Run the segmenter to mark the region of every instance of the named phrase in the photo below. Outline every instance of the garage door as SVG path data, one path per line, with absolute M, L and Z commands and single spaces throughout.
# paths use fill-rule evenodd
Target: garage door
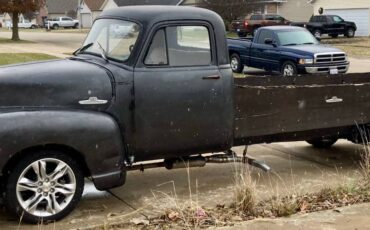
M 349 21 L 356 23 L 357 27 L 356 35 L 359 36 L 369 36 L 369 16 L 370 12 L 369 9 L 335 9 L 325 10 L 325 14 L 329 14 L 338 15 L 344 19 L 344 20 Z
M 345 20 L 347 21 L 351 21 L 356 23 L 357 27 L 356 35 L 359 36 L 369 36 L 369 11 L 370 13 L 369 9 L 331 9 L 325 10 L 325 14 L 332 15 L 337 15 L 341 17 Z
M 91 14 L 83 14 L 85 13 L 81 14 L 82 24 L 81 24 L 83 28 L 89 28 L 93 25 L 92 24 Z

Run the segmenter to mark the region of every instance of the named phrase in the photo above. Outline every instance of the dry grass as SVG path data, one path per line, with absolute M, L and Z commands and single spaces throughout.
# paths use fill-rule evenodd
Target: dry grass
M 235 183 L 235 207 L 240 211 L 250 214 L 254 214 L 256 203 L 256 195 L 257 191 L 256 187 L 257 185 L 256 181 L 252 178 L 250 166 L 240 165 L 242 166 L 238 165 L 234 168 L 236 168 L 234 177 Z
M 345 51 L 348 55 L 358 57 L 363 57 L 370 58 L 370 38 L 368 37 L 359 37 L 351 38 L 339 37 L 341 38 L 333 39 L 329 39 L 327 38 L 322 40 L 321 43 L 331 45 L 336 47 Z

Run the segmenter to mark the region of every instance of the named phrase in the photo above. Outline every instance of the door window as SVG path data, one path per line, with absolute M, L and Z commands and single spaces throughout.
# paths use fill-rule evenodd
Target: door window
M 260 33 L 260 35 L 259 35 L 257 43 L 261 44 L 265 44 L 265 41 L 267 38 L 272 39 L 274 38 L 274 35 L 272 31 L 266 30 L 261 30 Z
M 251 20 L 263 20 L 263 19 L 262 15 L 252 15 L 251 18 Z
M 144 62 L 147 65 L 168 65 L 167 50 L 166 46 L 165 29 L 160 29 L 153 38 L 149 49 Z
M 184 66 L 201 66 L 210 65 L 212 61 L 211 47 L 210 42 L 210 36 L 207 27 L 203 26 L 172 26 L 159 30 L 154 36 L 144 61 L 144 64 L 149 65 L 167 65 L 175 67 Z
M 334 22 L 340 23 L 338 22 L 343 22 L 343 19 L 338 16 L 334 16 L 333 18 Z

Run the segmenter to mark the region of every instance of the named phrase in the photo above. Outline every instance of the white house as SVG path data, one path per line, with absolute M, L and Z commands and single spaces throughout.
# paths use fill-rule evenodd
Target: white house
M 106 0 L 103 6 L 103 10 L 105 10 L 123 6 L 138 5 L 185 5 L 195 5 L 196 1 L 197 0 Z
M 81 6 L 81 24 L 83 28 L 89 28 L 91 27 L 93 22 L 101 13 L 103 9 L 104 3 L 107 1 L 105 0 L 83 0 Z
M 370 36 L 370 0 L 352 0 L 348 1 L 338 0 L 310 0 L 314 8 L 314 14 L 319 14 L 319 9 L 322 8 L 325 15 L 326 14 L 337 15 L 341 17 L 345 20 L 355 22 L 358 28 L 356 34 L 356 35 L 361 36 Z

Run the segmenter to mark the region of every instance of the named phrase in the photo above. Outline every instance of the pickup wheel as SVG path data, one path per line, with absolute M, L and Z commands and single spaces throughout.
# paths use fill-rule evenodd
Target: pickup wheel
M 29 28 L 33 29 L 36 29 L 36 25 L 33 25 Z
M 287 77 L 294 76 L 298 74 L 296 65 L 291 61 L 287 61 L 283 63 L 281 71 L 281 75 L 285 77 Z
M 54 24 L 52 28 L 55 30 L 58 30 L 59 29 L 59 25 L 58 24 Z
M 352 28 L 348 28 L 346 32 L 345 31 L 345 36 L 349 38 L 353 38 L 355 35 L 355 30 Z
M 73 28 L 76 29 L 78 29 L 79 25 L 80 24 L 76 23 Z
M 338 138 L 330 137 L 322 137 L 318 138 L 312 139 L 306 141 L 314 147 L 317 148 L 329 148 L 337 142 Z
M 67 155 L 60 152 L 46 150 L 33 152 L 18 161 L 9 174 L 6 181 L 4 199 L 7 209 L 17 215 L 23 220 L 30 223 L 35 223 L 55 221 L 67 216 L 77 205 L 81 197 L 84 186 L 84 176 L 82 171 L 77 162 Z
M 321 38 L 322 34 L 321 30 L 317 29 L 313 31 L 313 36 L 314 34 L 315 38 Z
M 243 38 L 247 36 L 247 33 L 243 32 L 238 32 L 238 37 Z
M 244 68 L 244 66 L 241 62 L 240 57 L 238 54 L 235 53 L 230 56 L 231 68 L 233 72 L 238 73 L 242 73 Z

